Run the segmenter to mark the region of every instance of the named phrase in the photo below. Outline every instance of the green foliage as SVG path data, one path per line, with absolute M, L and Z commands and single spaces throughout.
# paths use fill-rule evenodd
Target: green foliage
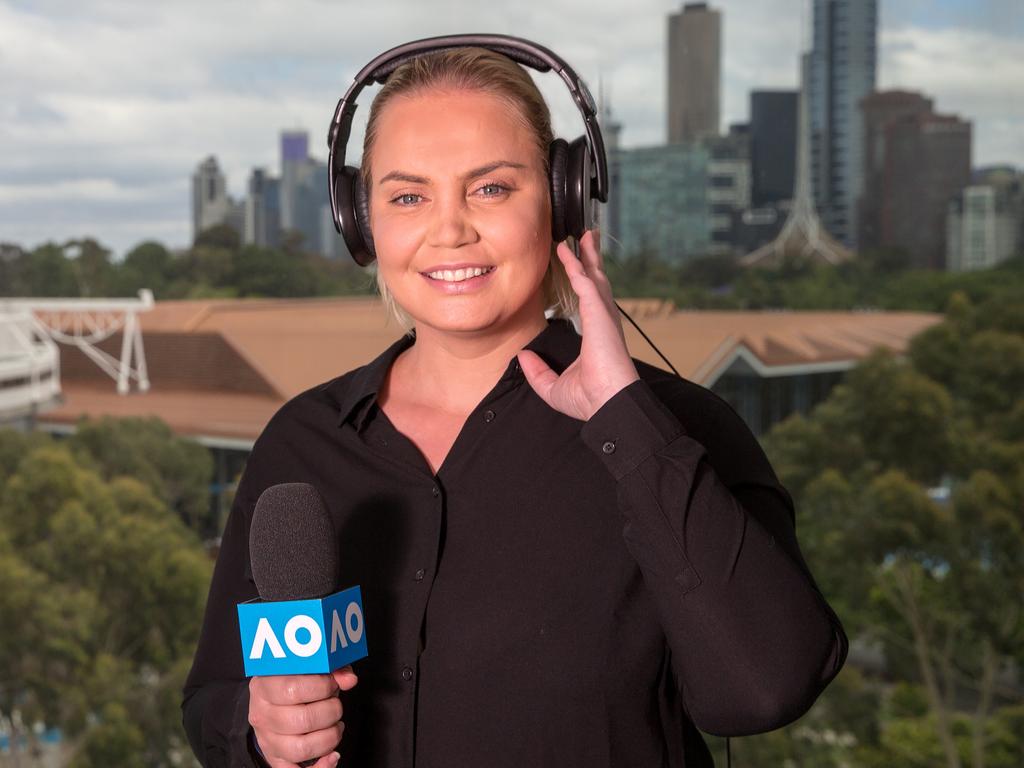
M 127 461 L 122 451 L 131 443 L 118 427 L 105 423 L 79 441 L 53 442 L 0 429 L 0 532 L 0 627 L 0 723 L 11 729 L 19 721 L 60 727 L 73 753 L 72 765 L 172 765 L 172 755 L 188 755 L 176 702 L 196 641 L 212 567 L 198 539 L 161 498 L 179 465 L 168 460 L 168 480 L 151 489 L 138 476 L 158 476 L 152 469 L 180 449 L 170 437 L 161 446 L 158 431 L 147 425 L 135 425 L 140 436 L 134 450 L 152 451 L 152 464 Z M 105 434 L 116 448 L 97 451 Z M 24 452 L 15 464 L 12 454 L 19 444 Z M 126 466 L 136 477 L 116 474 Z
M 209 479 L 213 474 L 212 457 L 206 448 L 193 441 L 176 437 L 165 422 L 155 417 L 122 419 L 106 417 L 94 420 L 81 420 L 67 443 L 81 462 L 91 466 L 107 481 L 119 476 L 133 477 L 154 492 L 165 505 L 178 513 L 194 530 L 205 533 L 203 526 L 209 516 Z
M 887 663 L 887 679 L 871 683 L 881 697 L 874 732 L 862 731 L 835 761 L 807 762 L 796 749 L 797 733 L 764 742 L 767 755 L 785 742 L 784 758 L 796 765 L 915 766 L 976 765 L 981 754 L 987 767 L 1019 765 L 1024 744 L 1019 693 L 997 683 L 999 670 L 1024 662 L 1024 421 L 1024 342 L 1017 299 L 996 291 L 978 306 L 965 291 L 948 296 L 946 320 L 913 339 L 905 362 L 881 351 L 863 360 L 809 417 L 794 417 L 775 427 L 764 441 L 772 463 L 796 501 L 801 546 L 811 568 L 851 636 L 881 644 Z
M 4 245 L 13 255 L 0 261 L 0 295 L 44 297 L 135 296 L 142 287 L 152 290 L 156 300 L 181 299 L 259 297 L 304 297 L 375 293 L 373 274 L 348 260 L 330 259 L 302 250 L 301 237 L 287 236 L 281 248 L 261 248 L 241 245 L 237 232 L 229 226 L 217 226 L 202 232 L 192 247 L 180 253 L 172 253 L 158 242 L 145 241 L 132 248 L 119 263 L 111 260 L 110 253 L 93 239 L 72 240 L 63 244 L 47 243 L 27 252 L 13 246 Z

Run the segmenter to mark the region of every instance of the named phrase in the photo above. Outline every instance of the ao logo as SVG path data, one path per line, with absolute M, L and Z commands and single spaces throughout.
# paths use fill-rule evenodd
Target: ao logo
M 287 621 L 283 632 L 284 644 L 294 656 L 305 658 L 313 656 L 320 651 L 323 641 L 323 634 L 320 623 L 312 616 L 305 614 L 296 614 Z M 337 610 L 332 611 L 330 649 L 330 653 L 334 654 L 339 646 L 343 649 L 348 648 L 349 644 L 358 644 L 363 636 L 363 617 L 359 604 L 351 601 L 346 608 L 343 622 Z M 253 660 L 262 659 L 267 648 L 274 658 L 282 659 L 287 656 L 267 617 L 260 617 L 249 656 Z M 304 640 L 299 640 L 299 631 L 303 629 L 308 637 Z

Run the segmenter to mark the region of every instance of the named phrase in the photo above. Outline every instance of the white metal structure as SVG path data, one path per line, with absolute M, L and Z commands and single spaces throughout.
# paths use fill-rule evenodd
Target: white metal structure
M 7 310 L 0 308 L 0 422 L 9 422 L 28 417 L 57 402 L 60 395 L 60 359 L 58 347 L 28 310 Z
M 806 55 L 803 60 L 801 89 L 798 99 L 798 139 L 795 195 L 791 211 L 779 235 L 771 242 L 742 257 L 739 262 L 745 266 L 764 265 L 775 266 L 788 255 L 797 255 L 828 264 L 836 264 L 849 260 L 854 255 L 825 229 L 816 212 L 811 186 L 810 125 L 808 110 L 809 64 Z
M 137 314 L 151 309 L 154 305 L 153 293 L 148 289 L 140 289 L 137 299 L 100 298 L 96 299 L 60 298 L 34 298 L 0 299 L 0 318 L 6 313 L 11 316 L 28 314 L 34 321 L 34 327 L 52 343 L 56 341 L 76 346 L 117 382 L 117 392 L 124 395 L 130 390 L 130 379 L 135 379 L 139 391 L 146 392 L 149 386 L 142 336 Z M 95 346 L 119 332 L 123 331 L 120 359 L 116 358 Z

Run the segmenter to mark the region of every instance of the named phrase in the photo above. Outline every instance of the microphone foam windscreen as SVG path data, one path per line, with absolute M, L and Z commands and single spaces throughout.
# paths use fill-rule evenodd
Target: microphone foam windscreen
M 323 598 L 337 590 L 339 576 L 339 547 L 326 505 L 318 490 L 308 483 L 284 483 L 268 487 L 260 496 L 254 509 L 250 532 L 250 558 L 252 574 L 261 599 L 268 601 Z

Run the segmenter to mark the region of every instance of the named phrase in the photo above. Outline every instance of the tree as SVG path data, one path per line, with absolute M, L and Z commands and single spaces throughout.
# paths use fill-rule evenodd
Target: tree
M 946 320 L 913 340 L 906 362 L 880 351 L 860 363 L 808 418 L 793 418 L 775 428 L 764 441 L 774 466 L 796 501 L 801 542 L 809 563 L 851 635 L 883 644 L 891 674 L 914 685 L 925 711 L 902 711 L 881 724 L 878 741 L 859 752 L 864 765 L 945 765 L 951 768 L 1005 765 L 1023 748 L 1021 734 L 1009 736 L 1003 722 L 1016 722 L 1005 705 L 1021 701 L 1019 692 L 1001 685 L 999 670 L 1024 663 L 1024 390 L 1024 339 L 1019 332 L 991 328 L 995 321 L 1015 329 L 1017 312 L 992 298 L 981 314 L 964 294 L 952 298 Z
M 80 461 L 91 466 L 104 478 L 109 480 L 119 476 L 129 476 L 137 479 L 194 530 L 199 533 L 210 533 L 204 528 L 208 523 L 210 504 L 210 479 L 213 473 L 212 458 L 208 450 L 196 442 L 175 436 L 165 422 L 155 417 L 116 419 L 109 416 L 96 419 L 81 419 L 68 442 L 70 449 L 78 455 Z
M 124 765 L 168 766 L 189 752 L 180 728 L 180 713 L 167 705 L 171 689 L 177 697 L 196 641 L 212 567 L 197 537 L 140 480 L 122 475 L 104 479 L 92 458 L 84 467 L 75 458 L 88 455 L 66 442 L 30 448 L 0 485 L 0 626 L 0 721 L 32 739 L 33 730 L 23 725 L 39 722 L 62 728 L 69 758 L 75 766 Z M 17 443 L 3 431 L 0 446 Z

